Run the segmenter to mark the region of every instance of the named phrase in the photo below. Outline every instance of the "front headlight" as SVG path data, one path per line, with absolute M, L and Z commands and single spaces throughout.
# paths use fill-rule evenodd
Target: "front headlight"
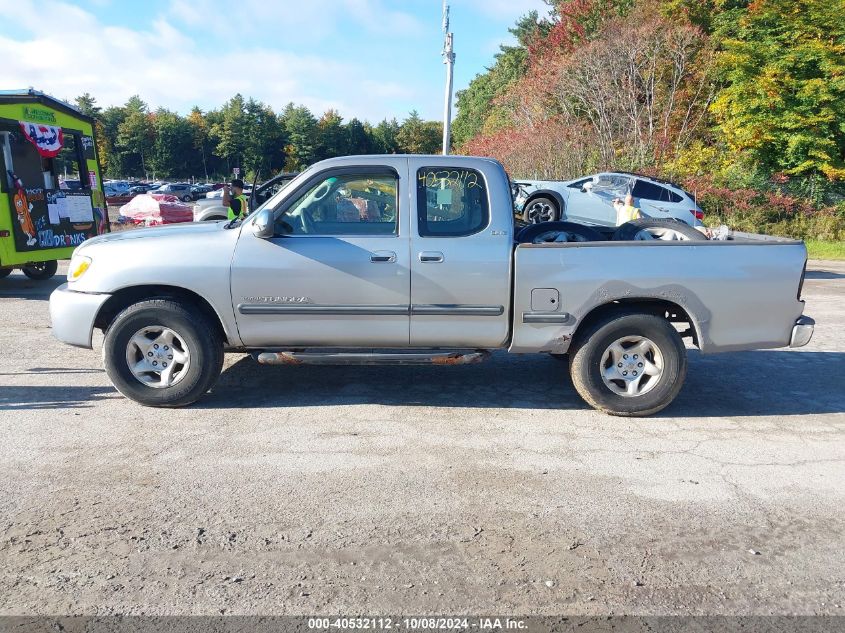
M 72 282 L 78 280 L 89 268 L 92 262 L 90 257 L 79 255 L 74 255 L 71 260 L 68 271 L 67 278 L 68 282 Z

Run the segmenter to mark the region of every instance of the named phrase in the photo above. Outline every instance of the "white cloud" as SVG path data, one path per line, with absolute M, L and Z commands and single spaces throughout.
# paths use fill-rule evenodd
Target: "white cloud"
M 387 8 L 384 0 L 305 0 L 282 2 L 268 2 L 264 0 L 237 0 L 238 12 L 231 12 L 232 3 L 222 0 L 173 0 L 168 14 L 193 26 L 200 26 L 215 34 L 249 38 L 269 31 L 277 33 L 278 41 L 281 46 L 291 42 L 313 43 L 332 37 L 343 37 L 350 29 L 378 34 L 388 33 L 392 36 L 418 36 L 422 31 L 422 26 L 414 16 L 405 12 Z
M 15 61 L 5 64 L 0 83 L 4 87 L 34 87 L 67 100 L 89 91 L 103 106 L 123 104 L 131 95 L 138 94 L 153 107 L 164 106 L 184 113 L 196 103 L 205 109 L 218 106 L 237 92 L 259 99 L 279 110 L 290 101 L 305 104 L 317 114 L 334 107 L 347 119 L 354 116 L 378 121 L 384 116 L 401 115 L 405 107 L 396 112 L 392 104 L 399 100 L 413 100 L 417 92 L 400 81 L 382 80 L 363 64 L 331 60 L 314 52 L 297 53 L 248 43 L 232 46 L 225 38 L 227 23 L 210 19 L 206 13 L 215 3 L 208 0 L 174 1 L 169 17 L 154 18 L 148 30 L 102 25 L 93 14 L 64 2 L 40 0 L 37 7 L 29 0 L 19 0 L 13 5 L 7 0 L 0 0 L 0 19 L 22 15 L 51 15 L 51 23 L 73 25 L 73 29 L 62 31 L 69 37 L 56 37 L 56 31 L 40 32 L 36 23 L 0 37 L 0 59 Z M 309 7 L 298 11 L 289 6 L 284 11 L 288 20 L 303 20 L 320 6 L 325 11 L 328 0 L 298 3 Z M 342 0 L 353 12 L 356 24 L 361 14 L 380 8 L 379 0 Z M 179 24 L 196 20 L 205 27 L 191 38 Z M 395 12 L 386 16 L 412 32 L 416 25 Z M 246 15 L 259 0 L 241 0 Z M 279 11 L 278 7 L 267 9 L 267 20 Z M 201 42 L 195 40 L 208 37 L 220 42 Z

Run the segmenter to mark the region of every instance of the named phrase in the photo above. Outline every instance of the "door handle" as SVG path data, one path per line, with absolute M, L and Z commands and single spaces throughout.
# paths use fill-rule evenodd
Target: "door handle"
M 419 253 L 419 261 L 423 263 L 440 263 L 444 261 L 444 256 L 442 252 L 434 251 L 424 251 Z
M 371 254 L 370 261 L 374 263 L 392 263 L 396 261 L 396 253 L 391 251 L 376 251 Z

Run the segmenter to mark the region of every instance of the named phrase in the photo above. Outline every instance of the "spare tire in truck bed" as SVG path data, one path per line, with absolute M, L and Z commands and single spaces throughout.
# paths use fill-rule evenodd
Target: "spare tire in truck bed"
M 660 218 L 642 218 L 623 223 L 613 234 L 612 240 L 617 241 L 648 240 L 659 240 L 674 241 L 678 240 L 703 241 L 708 239 L 703 233 L 679 220 Z
M 516 239 L 519 243 L 532 243 L 536 244 L 562 242 L 580 242 L 601 241 L 605 239 L 598 231 L 587 226 L 571 222 L 561 221 L 555 221 L 528 225 L 517 234 Z

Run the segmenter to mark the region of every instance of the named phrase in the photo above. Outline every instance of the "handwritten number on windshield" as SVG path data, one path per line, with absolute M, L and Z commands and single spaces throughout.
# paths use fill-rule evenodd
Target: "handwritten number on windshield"
M 422 171 L 418 172 L 418 181 L 427 188 L 458 188 L 471 189 L 475 187 L 481 188 L 482 186 L 479 180 L 478 173 L 471 170 L 431 170 L 424 172 Z

